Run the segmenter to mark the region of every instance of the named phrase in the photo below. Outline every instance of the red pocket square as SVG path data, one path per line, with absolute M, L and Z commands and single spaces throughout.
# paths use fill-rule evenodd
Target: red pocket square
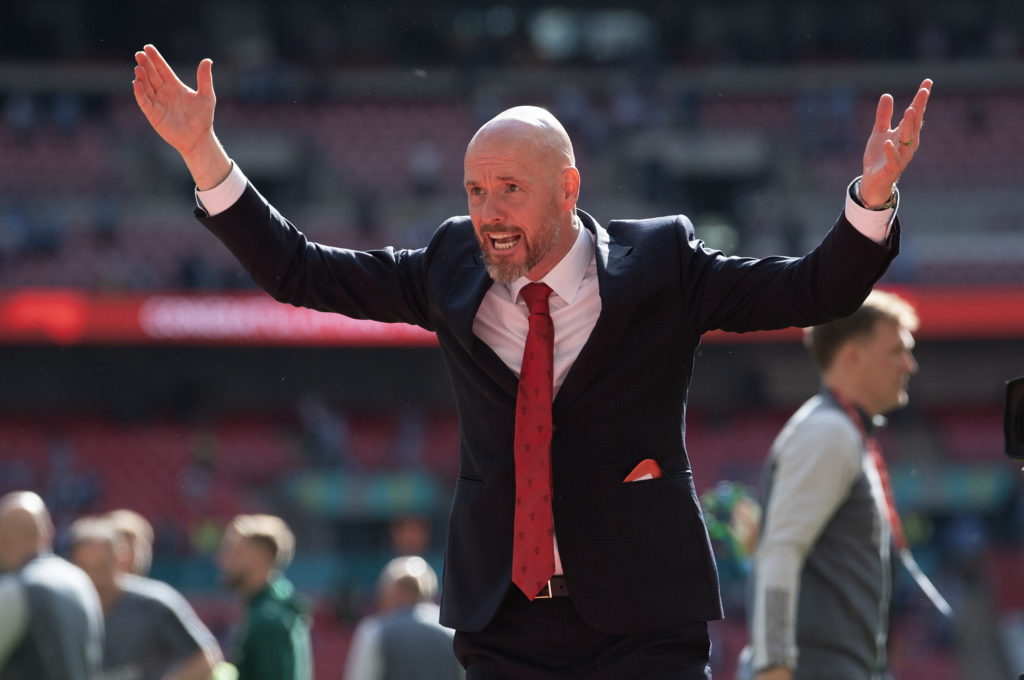
M 653 479 L 661 477 L 662 473 L 658 463 L 652 459 L 644 459 L 629 473 L 623 481 L 625 483 Z

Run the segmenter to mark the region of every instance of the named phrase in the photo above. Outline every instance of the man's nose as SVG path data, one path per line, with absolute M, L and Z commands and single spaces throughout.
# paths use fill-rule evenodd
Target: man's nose
M 480 212 L 481 221 L 485 224 L 491 224 L 503 222 L 504 217 L 504 213 L 500 205 L 498 200 L 490 196 L 488 196 L 483 199 Z
M 916 374 L 918 371 L 918 364 L 912 352 L 906 352 L 906 359 L 907 369 L 910 374 Z

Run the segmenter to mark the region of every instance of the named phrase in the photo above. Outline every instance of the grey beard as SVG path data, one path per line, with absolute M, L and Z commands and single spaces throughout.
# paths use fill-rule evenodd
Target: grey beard
M 486 269 L 490 278 L 499 283 L 509 285 L 527 274 L 530 268 L 527 263 L 505 263 L 495 262 L 488 256 L 484 256 L 484 261 Z

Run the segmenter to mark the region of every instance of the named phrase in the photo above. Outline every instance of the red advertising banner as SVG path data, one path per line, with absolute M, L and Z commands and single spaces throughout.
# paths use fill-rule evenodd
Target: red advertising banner
M 323 313 L 279 303 L 261 293 L 215 294 L 114 294 L 85 292 L 71 289 L 14 289 L 0 293 L 0 344 L 50 344 L 66 346 L 84 344 L 177 344 L 210 345 L 416 347 L 437 345 L 435 335 L 415 326 L 350 319 L 337 314 Z M 922 321 L 918 338 L 941 339 L 973 339 L 1024 338 L 1024 286 L 999 288 L 888 288 L 912 301 Z M 778 331 L 737 334 L 716 331 L 705 335 L 704 342 L 725 343 L 756 342 L 790 342 L 800 339 L 799 328 Z

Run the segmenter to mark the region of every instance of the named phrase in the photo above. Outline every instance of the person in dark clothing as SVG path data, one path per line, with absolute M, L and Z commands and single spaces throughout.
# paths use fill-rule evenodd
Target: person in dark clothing
M 31 491 L 14 491 L 0 498 L 0 567 L 5 573 L 0 583 L 0 680 L 98 680 L 101 669 L 103 649 L 103 616 L 98 596 L 87 575 L 80 569 L 53 553 L 54 528 L 48 511 L 42 499 Z
M 71 527 L 71 560 L 88 574 L 96 588 L 105 615 L 104 680 L 207 680 L 221 657 L 219 645 L 181 593 L 165 583 L 123 571 L 119 559 L 128 552 L 127 543 L 113 523 L 106 518 L 87 517 L 77 520 Z
M 269 515 L 238 515 L 229 523 L 216 558 L 226 585 L 244 597 L 248 603 L 247 617 L 236 633 L 234 663 L 238 672 L 238 680 L 313 680 L 313 667 L 310 632 L 311 624 L 305 605 L 297 595 L 293 586 L 282 574 L 294 554 L 294 536 L 282 519 Z
M 180 153 L 196 184 L 197 217 L 234 255 L 258 285 L 279 301 L 355 318 L 416 325 L 437 335 L 459 415 L 460 455 L 447 532 L 440 621 L 456 630 L 454 647 L 471 680 L 555 680 L 566 677 L 706 680 L 710 651 L 707 622 L 723 617 L 716 569 L 685 444 L 685 410 L 695 356 L 703 333 L 718 329 L 735 332 L 813 325 L 854 312 L 899 250 L 896 182 L 916 151 L 932 82 L 925 79 L 894 129 L 892 96 L 882 95 L 865 149 L 862 174 L 847 186 L 844 210 L 820 244 L 803 257 L 734 258 L 704 246 L 688 217 L 679 214 L 602 223 L 578 207 L 582 180 L 568 132 L 548 110 L 518 105 L 487 121 L 466 145 L 463 181 L 469 213 L 444 220 L 423 248 L 356 250 L 313 243 L 264 198 L 219 143 L 213 127 L 215 100 L 211 60 L 199 62 L 196 91 L 184 85 L 153 45 L 136 53 L 134 93 L 141 110 L 157 133 Z M 381 182 L 393 194 L 396 183 Z

